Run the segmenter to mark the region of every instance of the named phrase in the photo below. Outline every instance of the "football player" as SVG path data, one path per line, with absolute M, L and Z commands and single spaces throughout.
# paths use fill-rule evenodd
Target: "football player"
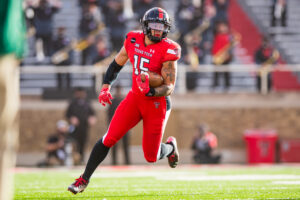
M 95 145 L 92 151 L 84 172 L 78 179 L 68 187 L 68 190 L 75 194 L 84 191 L 88 184 L 91 176 L 99 164 L 103 161 L 111 147 L 142 119 L 143 121 L 143 138 L 142 145 L 145 159 L 149 162 L 154 162 L 167 157 L 170 167 L 174 168 L 178 165 L 179 156 L 176 139 L 170 136 L 165 143 L 161 142 L 166 124 L 171 110 L 170 95 L 174 91 L 177 71 L 177 61 L 180 57 L 181 48 L 178 44 L 166 37 L 170 30 L 171 22 L 168 14 L 165 10 L 155 7 L 146 12 L 141 21 L 143 31 L 133 31 L 128 33 L 123 46 L 107 70 L 99 97 L 99 102 L 104 106 L 111 103 L 112 97 L 110 93 L 111 85 L 116 78 L 118 74 L 129 59 L 132 64 L 133 69 L 132 78 L 132 88 L 125 98 L 120 104 L 113 117 L 107 132 Z M 149 77 L 146 73 L 145 80 L 141 81 L 141 74 L 148 71 L 159 73 L 163 77 L 164 83 L 160 86 L 155 88 L 149 87 Z

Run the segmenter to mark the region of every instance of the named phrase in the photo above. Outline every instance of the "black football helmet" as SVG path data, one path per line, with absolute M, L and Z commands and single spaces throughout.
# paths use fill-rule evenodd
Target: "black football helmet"
M 162 39 L 166 37 L 170 30 L 171 25 L 169 16 L 167 12 L 163 9 L 158 7 L 153 7 L 155 8 L 152 8 L 147 11 L 146 12 L 141 20 L 141 22 L 144 34 L 148 36 L 150 40 L 154 42 L 158 42 L 162 40 Z M 153 29 L 163 31 L 163 33 L 161 37 L 157 37 L 153 35 L 152 36 L 151 30 Z

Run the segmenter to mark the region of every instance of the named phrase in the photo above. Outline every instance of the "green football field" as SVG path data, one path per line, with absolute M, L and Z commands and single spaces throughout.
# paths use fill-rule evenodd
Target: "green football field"
M 115 167 L 106 167 L 98 168 L 90 182 L 86 190 L 82 193 L 74 195 L 67 191 L 67 186 L 75 180 L 82 172 L 83 168 L 69 169 L 64 168 L 48 169 L 40 169 L 18 168 L 15 171 L 15 190 L 14 199 L 100 199 L 98 200 L 133 199 L 139 200 L 148 199 L 162 199 L 171 200 L 176 199 L 180 200 L 191 199 L 300 199 L 300 165 L 263 165 L 259 166 L 227 165 L 198 165 L 180 166 L 175 169 L 168 168 L 164 166 L 152 165 L 145 166 Z

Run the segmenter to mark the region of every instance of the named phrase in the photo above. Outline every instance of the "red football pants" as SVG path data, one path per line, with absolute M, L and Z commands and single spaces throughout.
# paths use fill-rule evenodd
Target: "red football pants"
M 120 104 L 116 110 L 114 115 L 109 126 L 108 131 L 103 138 L 103 144 L 108 147 L 111 147 L 117 142 L 132 128 L 143 118 L 143 140 L 142 145 L 145 159 L 149 162 L 156 162 L 160 154 L 160 146 L 164 131 L 166 123 L 168 119 L 171 109 L 169 109 L 170 102 L 168 98 L 164 97 L 147 97 L 141 96 L 130 91 L 124 100 Z

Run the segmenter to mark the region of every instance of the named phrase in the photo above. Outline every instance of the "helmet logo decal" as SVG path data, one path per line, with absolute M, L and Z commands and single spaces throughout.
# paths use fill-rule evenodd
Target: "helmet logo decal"
M 154 102 L 155 108 L 158 109 L 160 104 L 160 102 Z
M 159 19 L 163 19 L 163 12 L 161 8 L 158 8 L 159 14 Z

